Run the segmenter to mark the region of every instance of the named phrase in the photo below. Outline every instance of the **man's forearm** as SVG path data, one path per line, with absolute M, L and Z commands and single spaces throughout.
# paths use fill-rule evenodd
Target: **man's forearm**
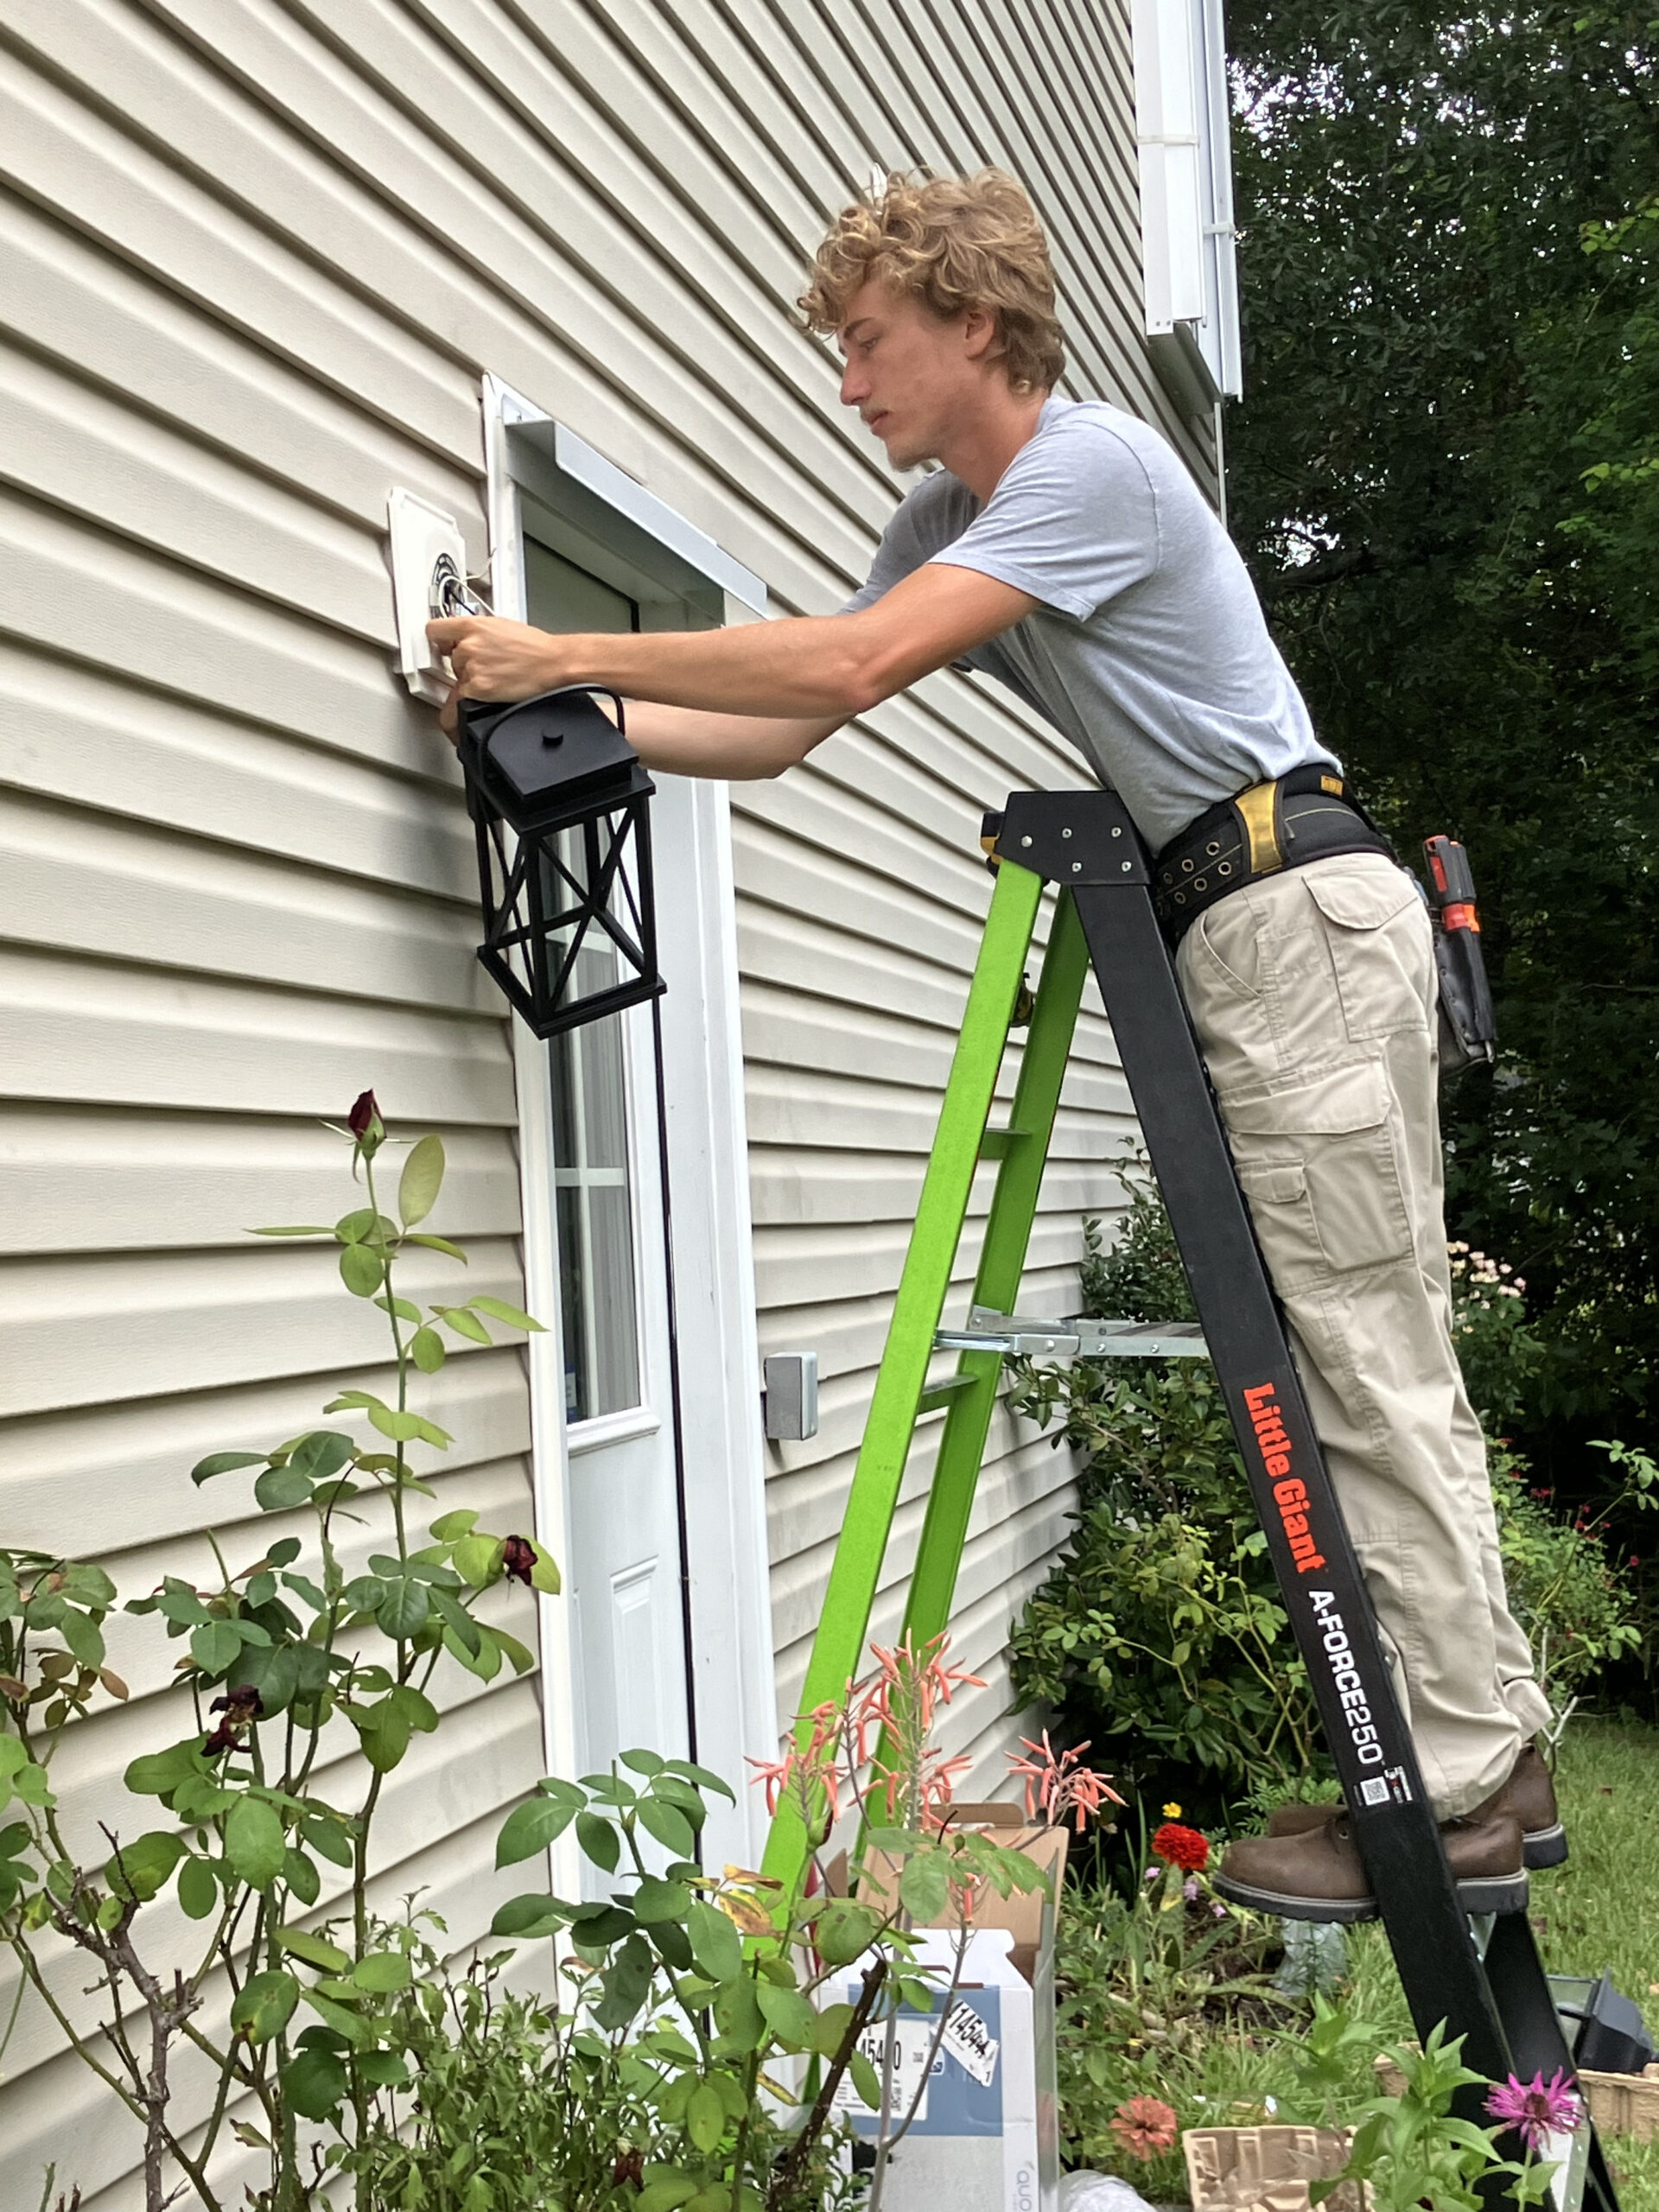
M 711 713 L 630 699 L 624 703 L 627 737 L 646 766 L 659 772 L 735 780 L 753 780 L 776 777 L 799 762 L 815 745 L 841 727 L 842 717 L 793 719 Z
M 719 715 L 839 722 L 866 709 L 880 695 L 861 638 L 845 617 L 791 618 L 694 633 L 566 633 L 548 637 L 547 666 L 552 683 L 599 683 L 635 700 Z

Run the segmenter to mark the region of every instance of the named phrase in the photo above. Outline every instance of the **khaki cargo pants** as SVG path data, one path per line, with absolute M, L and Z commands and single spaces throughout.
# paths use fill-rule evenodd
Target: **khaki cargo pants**
M 1522 1744 L 1550 1718 L 1524 1637 L 1507 1608 L 1483 1440 L 1452 1349 L 1436 1082 L 1436 988 L 1430 922 L 1410 877 L 1381 855 L 1331 856 L 1233 893 L 1199 917 L 1183 938 L 1176 963 L 1266 1262 L 1284 1308 L 1314 1421 L 1367 1581 L 1436 1814 L 1442 1820 L 1474 1808 L 1505 1780 Z

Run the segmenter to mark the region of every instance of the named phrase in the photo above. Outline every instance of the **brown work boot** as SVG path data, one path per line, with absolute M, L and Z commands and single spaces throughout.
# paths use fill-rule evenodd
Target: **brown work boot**
M 1535 1743 L 1524 1745 L 1509 1779 L 1491 1802 L 1514 1813 L 1522 1824 L 1525 1867 L 1535 1871 L 1563 1864 L 1568 1854 L 1564 1828 L 1559 1816 L 1549 1770 Z M 1273 1838 L 1300 1834 L 1323 1826 L 1343 1812 L 1342 1805 L 1294 1803 L 1277 1808 L 1268 1821 L 1267 1835 Z
M 1351 1923 L 1375 1917 L 1376 1910 L 1345 1809 L 1327 1808 L 1320 1824 L 1294 1833 L 1241 1840 L 1228 1846 L 1214 1882 L 1219 1895 L 1260 1912 L 1286 1918 Z M 1471 1813 L 1440 1825 L 1440 1835 L 1462 1906 L 1471 1915 L 1525 1910 L 1528 1894 L 1521 1824 L 1499 1792 Z

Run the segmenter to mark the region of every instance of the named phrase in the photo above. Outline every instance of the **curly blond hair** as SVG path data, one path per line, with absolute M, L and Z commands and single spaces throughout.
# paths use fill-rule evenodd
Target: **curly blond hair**
M 880 194 L 844 207 L 815 256 L 810 283 L 798 303 L 809 329 L 831 334 L 842 325 L 848 302 L 873 277 L 948 321 L 974 306 L 995 312 L 1000 330 L 1000 354 L 1014 391 L 1050 390 L 1065 367 L 1064 343 L 1055 310 L 1054 279 L 1046 240 L 1025 189 L 1007 174 L 990 167 L 969 176 L 933 177 L 924 172 L 890 171 Z

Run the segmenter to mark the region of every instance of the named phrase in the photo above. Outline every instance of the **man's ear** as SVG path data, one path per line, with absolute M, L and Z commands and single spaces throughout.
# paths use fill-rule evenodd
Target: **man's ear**
M 963 325 L 964 354 L 969 360 L 976 360 L 996 358 L 1001 352 L 999 318 L 995 310 L 976 303 L 965 309 Z

